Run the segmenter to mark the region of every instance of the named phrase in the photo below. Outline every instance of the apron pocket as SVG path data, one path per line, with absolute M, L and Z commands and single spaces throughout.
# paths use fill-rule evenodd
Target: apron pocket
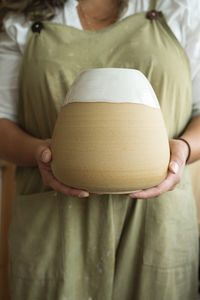
M 190 184 L 188 182 L 184 183 L 180 183 L 175 190 L 168 192 L 157 198 L 147 200 L 147 204 L 145 230 L 144 242 L 143 259 L 143 263 L 146 265 L 162 268 L 173 268 L 189 264 L 195 260 L 196 260 L 198 252 L 198 235 L 197 224 L 196 209 Z
M 61 211 L 61 200 L 58 194 L 54 191 L 36 194 L 17 196 L 14 200 L 13 211 L 13 215 L 9 238 L 10 258 L 10 270 L 13 275 L 17 277 L 24 278 L 46 279 L 57 278 L 61 276 L 61 267 L 62 247 L 61 243 L 62 227 L 60 215 Z

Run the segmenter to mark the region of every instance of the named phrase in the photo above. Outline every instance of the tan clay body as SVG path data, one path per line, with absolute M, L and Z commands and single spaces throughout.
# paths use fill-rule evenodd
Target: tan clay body
M 85 103 L 81 102 L 67 104 L 63 107 L 58 117 L 52 140 L 52 167 L 55 177 L 66 185 L 87 190 L 91 192 L 104 193 L 125 193 L 154 186 L 160 183 L 166 177 L 169 160 L 169 148 L 168 139 L 162 115 L 160 109 L 150 107 L 146 105 L 133 103 L 107 103 L 103 102 Z

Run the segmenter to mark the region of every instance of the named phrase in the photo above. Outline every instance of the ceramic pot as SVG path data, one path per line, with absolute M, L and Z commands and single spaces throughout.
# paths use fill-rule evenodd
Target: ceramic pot
M 128 193 L 136 190 L 145 189 L 156 185 L 163 181 L 166 176 L 170 156 L 168 138 L 164 122 L 157 98 L 147 78 L 140 71 L 129 69 L 111 69 L 94 69 L 83 72 L 73 84 L 66 98 L 65 103 L 58 116 L 52 139 L 52 169 L 56 178 L 68 186 L 82 189 L 96 193 Z

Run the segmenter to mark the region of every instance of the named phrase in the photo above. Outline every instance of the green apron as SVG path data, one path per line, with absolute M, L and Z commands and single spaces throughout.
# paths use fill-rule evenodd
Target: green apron
M 19 167 L 16 172 L 17 190 L 14 202 L 13 217 L 10 235 L 10 287 L 13 300 L 166 300 L 195 300 L 197 295 L 198 237 L 195 206 L 187 166 L 185 169 L 182 181 L 174 190 L 154 199 L 143 200 L 139 199 L 132 199 L 125 195 L 109 195 L 93 196 L 83 199 L 68 197 L 51 190 L 43 185 L 38 169 Z M 170 139 L 181 134 L 190 118 L 191 110 L 191 79 L 189 63 L 186 54 L 165 22 L 163 14 L 140 12 L 97 32 L 79 30 L 75 28 L 50 22 L 34 23 L 29 33 L 21 69 L 19 112 L 19 121 L 22 128 L 31 135 L 42 139 L 51 138 L 57 116 L 67 92 L 76 77 L 84 70 L 91 68 L 113 67 L 118 68 L 132 68 L 141 70 L 150 81 L 158 97 Z

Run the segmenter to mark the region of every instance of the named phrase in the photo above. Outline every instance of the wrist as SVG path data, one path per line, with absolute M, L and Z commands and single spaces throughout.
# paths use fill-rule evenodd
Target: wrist
M 184 138 L 180 137 L 175 139 L 178 140 L 181 142 L 182 142 L 183 145 L 185 145 L 184 148 L 185 159 L 185 163 L 187 163 L 189 161 L 191 154 L 191 148 L 189 142 Z

